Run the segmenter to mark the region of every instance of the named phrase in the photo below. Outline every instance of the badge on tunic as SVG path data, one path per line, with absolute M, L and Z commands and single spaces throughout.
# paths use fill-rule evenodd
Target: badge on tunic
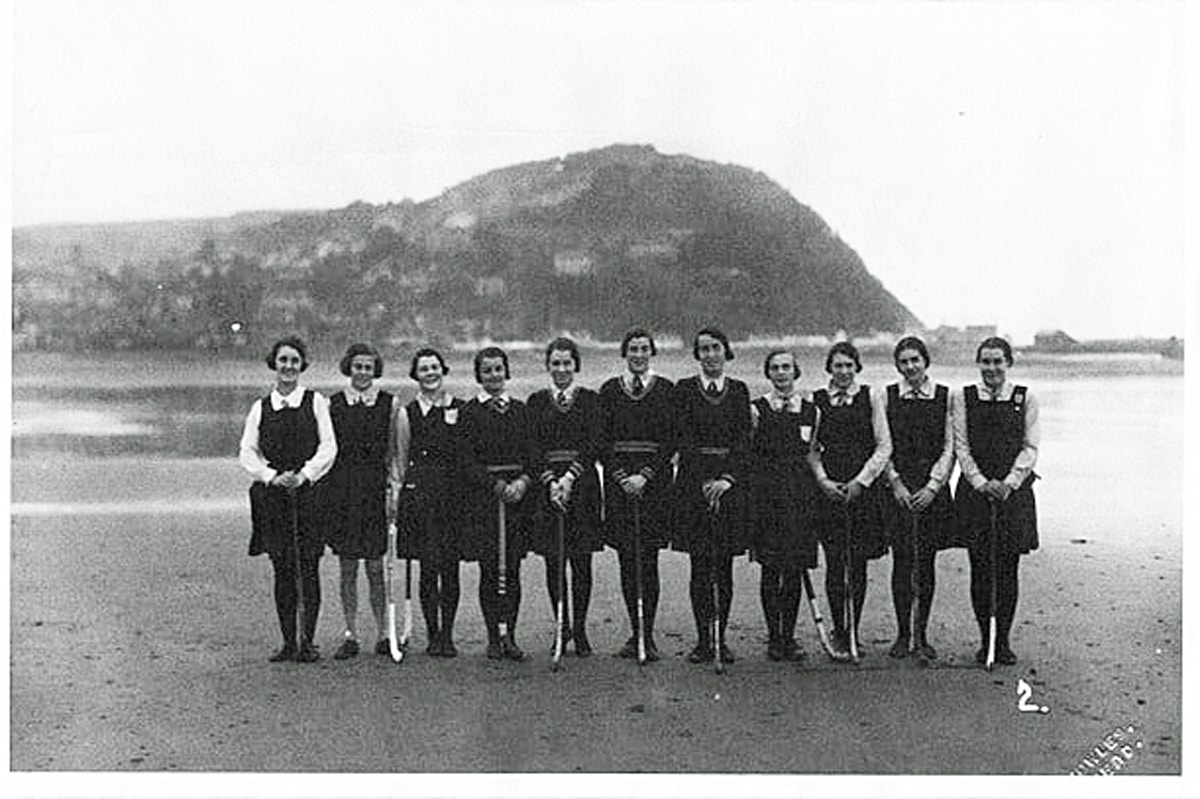
M 807 444 L 811 442 L 812 434 L 812 425 L 801 425 L 800 430 L 801 440 Z
M 445 409 L 444 416 L 444 420 L 447 425 L 455 425 L 458 418 L 458 409 L 453 407 Z

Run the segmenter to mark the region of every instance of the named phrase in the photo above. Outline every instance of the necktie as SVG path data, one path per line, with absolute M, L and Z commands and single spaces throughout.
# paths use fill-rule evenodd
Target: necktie
M 494 397 L 491 401 L 493 408 L 500 412 L 505 412 L 508 405 L 508 400 L 504 397 Z
M 639 375 L 634 375 L 632 382 L 632 389 L 634 394 L 640 394 L 644 389 L 644 384 L 641 379 Z
M 845 406 L 849 404 L 849 394 L 844 390 L 840 390 L 834 393 L 832 405 L 840 407 Z
M 568 403 L 566 393 L 565 391 L 559 391 L 557 395 L 557 402 L 559 406 L 565 408 Z
M 715 381 L 709 383 L 707 389 L 707 395 L 714 397 L 718 395 L 718 390 Z

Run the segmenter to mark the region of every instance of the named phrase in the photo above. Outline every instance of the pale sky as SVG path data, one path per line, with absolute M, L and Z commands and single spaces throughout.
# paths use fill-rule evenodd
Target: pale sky
M 476 174 L 524 161 L 551 158 L 619 142 L 653 144 L 659 151 L 740 165 L 765 173 L 822 216 L 862 257 L 868 269 L 928 325 L 994 323 L 1021 344 L 1042 328 L 1062 328 L 1079 338 L 1184 334 L 1184 156 L 1186 2 L 1024 3 L 597 2 L 364 2 L 16 0 L 13 11 L 13 224 L 219 216 L 257 209 L 337 208 L 354 201 L 425 200 Z

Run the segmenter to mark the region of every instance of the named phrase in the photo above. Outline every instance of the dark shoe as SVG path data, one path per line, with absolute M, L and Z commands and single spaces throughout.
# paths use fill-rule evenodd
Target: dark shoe
M 389 639 L 385 638 L 381 638 L 376 642 L 374 650 L 376 655 L 390 655 L 390 648 Z
M 660 660 L 660 654 L 656 644 L 652 635 L 648 635 L 645 642 L 646 658 L 646 662 L 656 662 Z
M 805 660 L 807 655 L 795 639 L 788 639 L 783 644 L 783 653 L 785 661 L 796 662 Z
M 889 650 L 888 654 L 890 658 L 898 659 L 902 659 L 906 657 L 909 650 L 907 636 L 902 636 L 897 638 Z
M 831 651 L 830 656 L 835 660 L 842 662 L 850 660 L 848 634 L 844 631 L 834 629 L 830 634 L 830 645 Z
M 997 647 L 996 658 L 996 662 L 1002 665 L 1015 665 L 1017 662 L 1017 657 L 1008 644 L 999 644 Z
M 632 635 L 625 643 L 621 649 L 614 656 L 625 659 L 634 659 L 638 656 L 637 637 Z
M 769 642 L 767 649 L 767 657 L 773 661 L 782 661 L 785 657 L 784 651 L 782 643 L 777 640 L 773 640 Z
M 343 642 L 333 656 L 335 660 L 345 660 L 359 655 L 359 644 L 355 639 L 347 638 Z
M 314 646 L 310 643 L 306 643 L 301 645 L 299 650 L 295 654 L 294 660 L 299 663 L 310 663 L 317 662 L 320 658 L 319 654 Z
M 284 662 L 293 660 L 297 651 L 294 645 L 287 644 L 283 646 L 267 659 L 271 662 Z
M 441 652 L 441 656 L 448 658 L 453 658 L 457 656 L 458 652 L 454 644 L 450 638 L 444 638 L 442 641 Z
M 518 662 L 526 660 L 526 655 L 516 643 L 513 637 L 509 636 L 503 639 L 502 644 L 503 654 L 505 658 Z
M 697 644 L 689 654 L 687 659 L 694 664 L 699 664 L 712 662 L 714 658 L 714 652 L 712 646 L 702 642 Z
M 500 660 L 504 658 L 504 649 L 500 641 L 493 641 L 488 643 L 486 650 L 486 655 L 488 659 L 496 660 Z
M 734 663 L 736 661 L 736 657 L 732 649 L 727 644 L 723 643 L 720 646 L 721 659 L 723 663 L 730 664 Z
M 925 660 L 937 660 L 937 655 L 936 650 L 927 642 L 923 642 L 919 644 L 912 650 L 914 655 Z
M 580 629 L 573 634 L 575 652 L 578 657 L 588 657 L 592 654 L 593 649 L 584 630 Z
M 975 660 L 977 664 L 986 665 L 987 657 L 987 645 L 980 647 L 975 654 Z
M 434 638 L 430 639 L 425 650 L 426 655 L 433 657 L 439 657 L 443 655 L 443 650 L 440 638 Z

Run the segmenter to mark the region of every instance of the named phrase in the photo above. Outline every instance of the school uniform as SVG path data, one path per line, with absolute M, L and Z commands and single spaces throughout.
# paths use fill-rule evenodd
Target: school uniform
M 593 652 L 586 631 L 586 619 L 592 591 L 591 555 L 603 547 L 600 530 L 600 489 L 596 466 L 601 420 L 599 397 L 596 392 L 573 384 L 566 389 L 549 388 L 537 391 L 528 398 L 528 406 L 533 426 L 533 436 L 545 462 L 536 489 L 537 499 L 532 548 L 545 558 L 547 591 L 553 612 L 558 607 L 560 567 L 565 581 L 568 572 L 565 564 L 559 567 L 558 530 L 560 515 L 563 523 L 564 557 L 570 568 L 570 600 L 564 598 L 563 641 L 574 643 L 577 655 L 586 656 Z M 565 511 L 561 511 L 550 502 L 549 488 L 552 482 L 562 479 L 571 480 L 571 491 Z
M 949 388 L 927 379 L 916 389 L 905 382 L 889 384 L 884 392 L 884 403 L 892 445 L 892 453 L 886 472 L 888 486 L 902 484 L 911 494 L 928 487 L 935 495 L 933 502 L 919 515 L 917 529 L 921 550 L 933 552 L 967 544 L 959 535 L 949 482 L 954 463 L 954 442 Z M 893 498 L 886 503 L 889 542 L 893 549 L 912 551 L 912 513 L 899 505 Z
M 732 558 L 745 552 L 751 535 L 750 402 L 746 383 L 723 375 L 715 380 L 703 375 L 680 379 L 675 388 L 679 468 L 676 478 L 675 520 L 672 548 L 689 554 L 691 561 L 690 595 L 699 641 L 690 658 L 694 663 L 711 659 L 714 647 L 722 647 L 724 661 L 733 658 L 723 640 L 712 641 L 711 624 L 715 614 L 719 620 L 718 633 L 723 639 L 732 600 Z M 729 482 L 732 486 L 720 499 L 719 510 L 711 511 L 702 491 L 704 483 L 719 479 Z M 712 583 L 717 582 L 717 599 L 714 605 Z
M 980 659 L 987 643 L 993 569 L 996 577 L 997 658 L 1002 662 L 1015 663 L 1009 640 L 1018 597 L 1018 568 L 1020 556 L 1037 549 L 1039 542 L 1033 481 L 1040 442 L 1039 405 L 1034 395 L 1025 387 L 1007 381 L 995 391 L 982 383 L 966 386 L 954 396 L 953 417 L 956 455 L 962 472 L 954 493 L 960 533 L 967 540 L 971 567 L 971 588 L 972 602 L 983 644 L 976 658 Z M 996 559 L 991 560 L 991 501 L 978 490 L 989 480 L 1002 480 L 1012 491 L 1007 500 L 996 504 Z
M 887 549 L 883 514 L 885 498 L 879 477 L 891 456 L 891 440 L 882 404 L 873 396 L 870 387 L 856 382 L 844 391 L 832 385 L 814 392 L 813 401 L 818 411 L 816 439 L 818 445 L 810 462 L 819 483 L 824 477 L 840 483 L 856 482 L 862 489 L 856 500 L 848 505 L 835 503 L 822 492 L 815 503 L 817 533 L 825 553 L 825 586 L 834 624 L 834 644 L 840 648 L 847 643 L 850 630 L 846 612 L 847 586 L 852 600 L 855 633 L 861 620 L 866 590 L 866 562 L 884 555 Z
M 669 543 L 673 473 L 672 458 L 676 452 L 673 383 L 649 370 L 644 375 L 624 374 L 606 380 L 598 393 L 601 413 L 600 459 L 603 470 L 603 540 L 617 551 L 622 593 L 632 634 L 617 655 L 627 658 L 637 657 L 639 586 L 647 654 L 650 661 L 659 659 L 653 634 L 660 591 L 658 552 Z M 620 482 L 633 474 L 646 478 L 642 495 L 638 499 L 627 495 Z
M 774 660 L 798 660 L 805 657 L 794 636 L 802 590 L 803 571 L 817 566 L 817 544 L 813 512 L 818 490 L 807 458 L 816 426 L 816 406 L 796 392 L 785 396 L 773 390 L 752 403 L 753 438 L 752 442 L 754 526 L 751 544 L 755 559 L 761 564 L 760 599 L 768 631 L 768 656 Z
M 300 649 L 311 651 L 320 604 L 320 587 L 317 566 L 325 545 L 316 505 L 314 484 L 327 474 L 337 456 L 337 445 L 325 396 L 299 386 L 285 396 L 275 390 L 253 404 L 246 418 L 239 447 L 239 463 L 255 479 L 250 488 L 252 534 L 248 549 L 250 556 L 267 553 L 274 569 L 274 596 L 283 642 L 282 655 L 297 651 L 297 611 L 299 603 L 297 568 L 303 585 L 304 601 Z M 280 472 L 298 471 L 306 481 L 293 491 L 268 485 Z
M 497 397 L 482 393 L 464 405 L 460 416 L 464 446 L 464 460 L 461 471 L 465 482 L 464 505 L 470 521 L 467 557 L 480 562 L 479 599 L 488 630 L 489 652 L 497 645 L 523 659 L 523 655 L 512 641 L 521 599 L 520 564 L 531 545 L 530 521 L 536 503 L 535 478 L 542 472 L 542 461 L 532 433 L 532 421 L 526 404 L 505 393 Z M 522 477 L 529 487 L 519 502 L 505 505 L 505 558 L 507 583 L 505 595 L 499 596 L 499 499 L 494 492 L 494 484 L 500 479 L 510 482 Z M 499 625 L 507 622 L 508 640 L 500 640 Z
M 351 388 L 335 393 L 330 401 L 330 415 L 338 447 L 338 453 L 330 473 L 320 485 L 319 496 L 327 541 L 331 549 L 343 559 L 378 559 L 387 552 L 387 522 L 386 507 L 389 447 L 394 397 L 373 387 L 364 393 Z
M 418 595 L 427 627 L 427 654 L 452 657 L 458 653 L 453 643 L 453 628 L 460 596 L 459 564 L 468 548 L 468 518 L 462 512 L 464 487 L 458 478 L 463 442 L 460 419 L 465 402 L 444 392 L 432 398 L 420 392 L 396 416 L 393 460 L 389 481 L 396 498 L 399 557 L 420 560 Z

